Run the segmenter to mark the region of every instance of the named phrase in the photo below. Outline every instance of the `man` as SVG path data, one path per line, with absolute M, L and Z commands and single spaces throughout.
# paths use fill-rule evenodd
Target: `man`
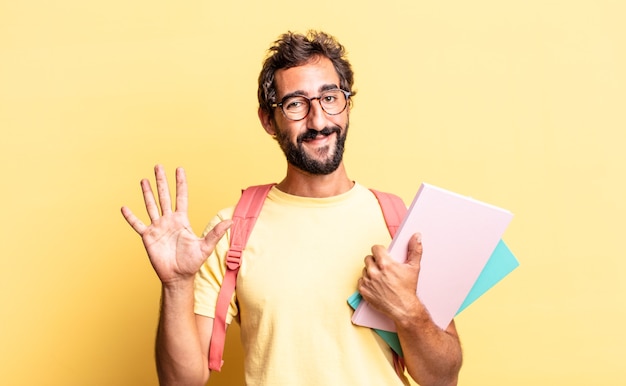
M 408 261 L 404 264 L 396 263 L 388 256 L 384 247 L 390 240 L 379 205 L 371 192 L 348 178 L 342 158 L 349 124 L 353 79 L 353 74 L 342 46 L 328 34 L 313 31 L 305 35 L 286 33 L 271 47 L 259 78 L 259 119 L 265 130 L 278 142 L 288 161 L 286 177 L 270 191 L 247 245 L 238 277 L 236 293 L 229 310 L 228 323 L 237 318 L 241 325 L 241 336 L 244 349 L 246 383 L 251 385 L 399 385 L 403 383 L 394 370 L 391 350 L 371 329 L 355 326 L 350 322 L 351 311 L 345 300 L 356 288 L 373 307 L 390 317 L 396 325 L 408 373 L 422 386 L 456 384 L 461 363 L 461 349 L 454 322 L 444 331 L 437 327 L 416 295 L 416 291 L 422 247 L 419 234 L 414 236 L 408 247 Z M 147 179 L 141 184 L 151 225 L 144 225 L 126 206 L 121 210 L 129 224 L 141 235 L 151 262 L 162 284 L 162 305 L 156 343 L 156 356 L 159 379 L 163 385 L 203 385 L 210 376 L 207 359 L 217 296 L 224 274 L 228 238 L 223 237 L 231 223 L 232 208 L 221 211 L 209 225 L 205 237 L 197 238 L 190 227 L 187 215 L 187 187 L 184 172 L 180 167 L 176 173 L 176 209 L 172 211 L 165 173 L 160 165 L 155 170 L 158 195 L 158 205 Z

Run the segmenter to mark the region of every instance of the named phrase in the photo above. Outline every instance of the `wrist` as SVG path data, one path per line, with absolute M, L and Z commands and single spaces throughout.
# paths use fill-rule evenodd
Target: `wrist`
M 422 325 L 431 321 L 430 315 L 425 307 L 416 295 L 410 302 L 405 303 L 404 307 L 399 312 L 395 319 L 395 323 L 398 328 L 413 328 L 417 325 Z
M 162 281 L 162 291 L 170 293 L 182 293 L 193 292 L 194 288 L 194 277 L 193 277 L 166 281 Z

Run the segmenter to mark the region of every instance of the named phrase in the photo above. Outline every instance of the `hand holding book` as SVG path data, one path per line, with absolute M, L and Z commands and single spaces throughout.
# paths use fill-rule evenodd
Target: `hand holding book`
M 396 261 L 402 262 L 406 259 L 408 239 L 417 232 L 421 233 L 424 246 L 417 290 L 417 294 L 428 310 L 437 326 L 445 329 L 454 316 L 514 269 L 519 264 L 505 244 L 501 241 L 501 237 L 512 218 L 512 214 L 506 210 L 427 184 L 422 184 L 412 203 L 404 220 L 388 249 L 389 253 Z M 371 307 L 358 296 L 352 295 L 348 302 L 356 309 L 352 319 L 353 323 L 384 331 L 395 332 L 395 327 L 389 319 Z

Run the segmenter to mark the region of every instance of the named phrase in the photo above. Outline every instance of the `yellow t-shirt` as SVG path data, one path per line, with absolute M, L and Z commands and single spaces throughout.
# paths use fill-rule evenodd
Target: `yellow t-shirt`
M 327 198 L 308 198 L 289 195 L 274 188 L 270 191 L 244 251 L 235 294 L 227 319 L 229 323 L 236 317 L 240 321 L 242 342 L 245 354 L 245 376 L 247 385 L 361 385 L 403 385 L 393 369 L 391 349 L 370 329 L 353 325 L 350 320 L 352 312 L 346 300 L 356 289 L 357 280 L 361 276 L 365 258 L 374 244 L 388 245 L 390 238 L 377 200 L 369 190 L 356 183 L 351 190 L 343 194 Z M 216 299 L 225 270 L 224 258 L 230 239 L 224 237 L 196 277 L 195 310 L 197 314 L 214 317 Z M 207 230 L 223 219 L 232 217 L 233 208 L 220 211 Z

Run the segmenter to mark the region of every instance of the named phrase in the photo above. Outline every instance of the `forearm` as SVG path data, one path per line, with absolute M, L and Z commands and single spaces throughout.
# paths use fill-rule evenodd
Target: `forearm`
M 446 330 L 440 329 L 432 320 L 421 302 L 417 301 L 404 316 L 396 320 L 396 324 L 398 335 L 402 348 L 408 372 L 421 386 L 439 385 L 443 386 L 456 385 L 458 381 L 458 376 L 462 362 L 462 354 L 459 339 L 453 322 Z
M 193 280 L 174 286 L 162 286 L 162 293 L 160 317 L 157 333 L 155 351 L 157 369 L 159 381 L 162 386 L 169 385 L 204 385 L 209 377 L 209 371 L 207 365 L 207 359 L 202 350 L 198 329 L 193 309 L 194 296 L 193 291 Z

